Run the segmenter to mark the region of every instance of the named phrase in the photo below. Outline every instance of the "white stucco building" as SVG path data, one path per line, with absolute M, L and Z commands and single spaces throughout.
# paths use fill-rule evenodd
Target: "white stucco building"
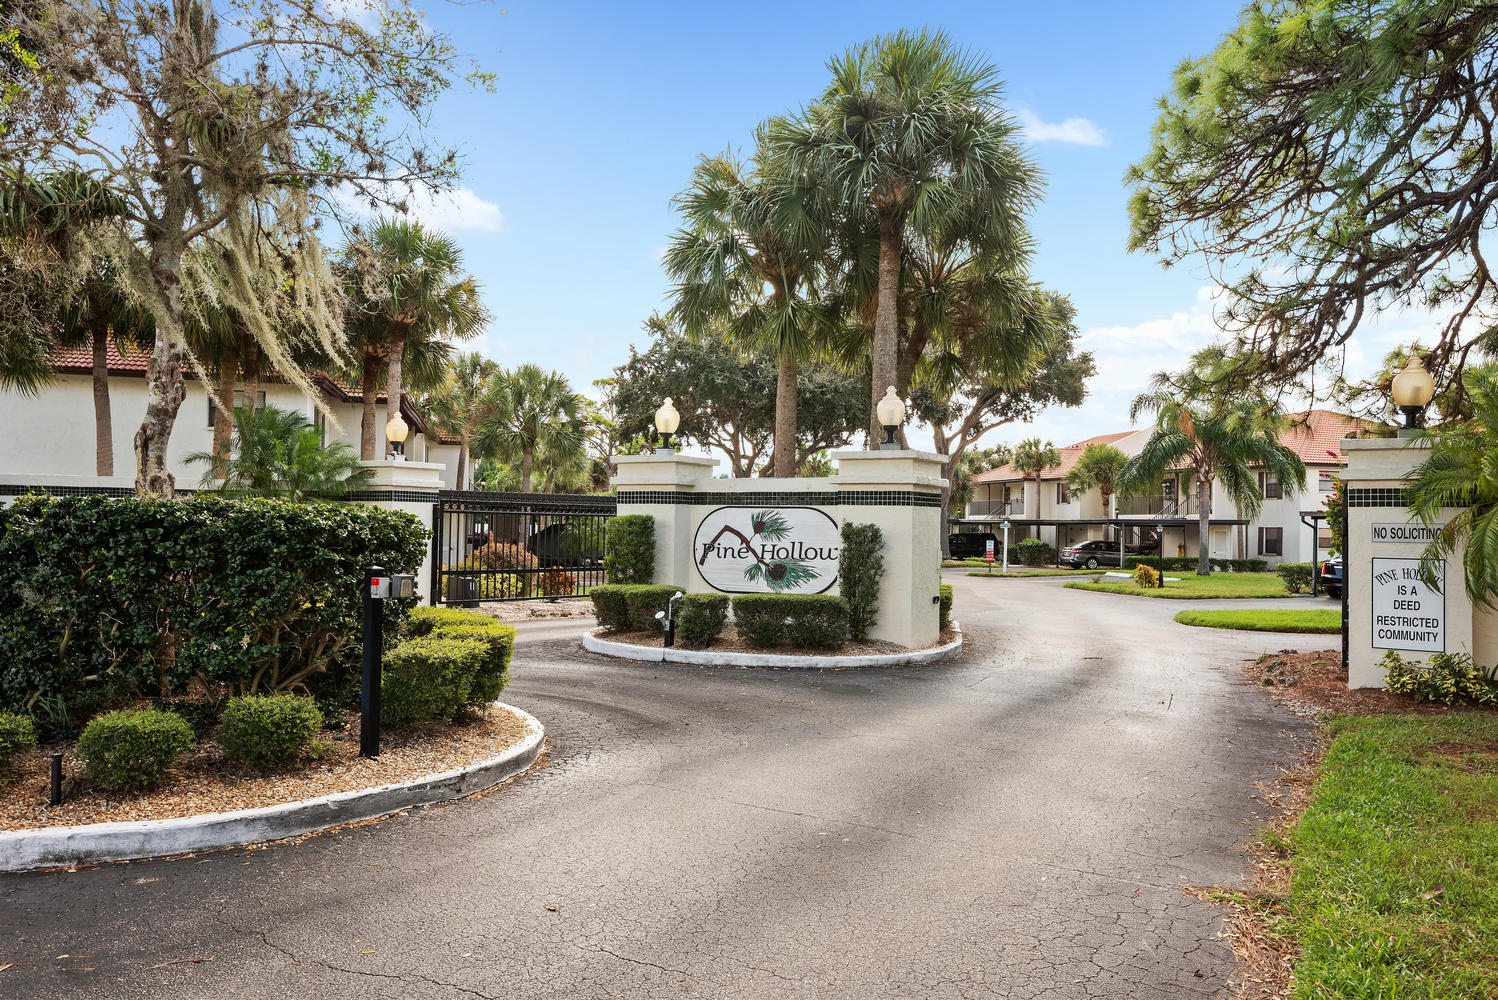
M 106 478 L 96 475 L 96 423 L 90 350 L 57 351 L 52 358 L 58 377 L 34 397 L 0 388 L 0 422 L 8 431 L 0 440 L 0 497 L 17 494 L 29 486 L 132 489 L 134 484 L 133 439 L 146 408 L 146 351 L 119 351 L 111 344 L 108 354 L 108 390 L 111 415 L 114 475 Z M 358 452 L 362 406 L 359 390 L 319 374 L 312 379 L 324 408 L 320 409 L 311 394 L 270 377 L 260 382 L 258 402 L 297 412 L 324 429 L 327 441 L 342 441 Z M 180 489 L 197 489 L 207 466 L 186 461 L 190 454 L 212 451 L 214 401 L 212 387 L 189 372 L 183 401 L 169 443 L 167 461 Z M 459 446 L 438 436 L 406 396 L 400 412 L 411 430 L 404 448 L 408 462 L 441 463 L 443 487 L 455 487 Z M 380 393 L 376 454 L 385 455 L 384 415 L 387 397 Z M 472 483 L 471 468 L 465 482 Z
M 1114 501 L 1115 511 L 1105 511 L 1097 489 L 1078 496 L 1068 490 L 1065 480 L 1089 444 L 1110 444 L 1132 457 L 1142 449 L 1152 430 L 1145 428 L 1096 436 L 1061 449 L 1061 465 L 1042 474 L 1038 484 L 1007 465 L 974 476 L 974 497 L 958 530 L 992 530 L 980 526 L 1007 520 L 1013 525 L 1013 539 L 1037 536 L 1059 548 L 1092 539 L 1117 537 L 1113 518 L 1125 525 L 1126 541 L 1135 542 L 1148 533 L 1162 533 L 1165 555 L 1195 557 L 1198 551 L 1199 515 L 1195 476 L 1191 468 L 1174 469 L 1150 495 Z M 1214 558 L 1261 558 L 1271 562 L 1313 562 L 1325 556 L 1330 537 L 1310 514 L 1324 509 L 1336 476 L 1346 462 L 1340 445 L 1344 438 L 1360 436 L 1368 430 L 1366 422 L 1326 410 L 1314 409 L 1295 415 L 1280 440 L 1300 457 L 1307 467 L 1307 487 L 1298 493 L 1262 469 L 1258 480 L 1264 500 L 1259 515 L 1250 521 L 1237 510 L 1219 481 L 1214 483 L 1209 531 L 1209 555 Z

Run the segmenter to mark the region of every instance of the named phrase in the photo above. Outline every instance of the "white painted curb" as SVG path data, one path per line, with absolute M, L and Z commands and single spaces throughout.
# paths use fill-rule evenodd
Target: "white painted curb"
M 933 663 L 958 655 L 964 642 L 960 625 L 954 622 L 951 627 L 957 634 L 956 640 L 938 647 L 887 654 L 845 655 L 795 655 L 698 650 L 642 646 L 604 639 L 591 632 L 584 635 L 582 643 L 585 650 L 614 658 L 646 662 L 668 662 L 708 666 L 768 667 L 811 669 L 909 665 Z
M 0 871 L 149 858 L 240 846 L 307 834 L 335 826 L 379 817 L 406 809 L 459 798 L 492 787 L 526 770 L 537 758 L 544 742 L 544 727 L 534 716 L 498 701 L 494 705 L 518 715 L 528 730 L 525 739 L 498 756 L 466 767 L 421 777 L 409 782 L 336 793 L 310 799 L 263 807 L 167 819 L 104 823 L 0 832 Z

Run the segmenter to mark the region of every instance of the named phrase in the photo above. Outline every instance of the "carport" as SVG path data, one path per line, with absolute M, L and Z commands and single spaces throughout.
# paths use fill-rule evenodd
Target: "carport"
M 1007 521 L 1014 535 L 1011 542 L 1027 537 L 1040 537 L 1039 529 L 1052 527 L 1058 550 L 1085 540 L 1074 538 L 1074 530 L 1080 528 L 1111 528 L 1115 532 L 1120 549 L 1120 567 L 1124 565 L 1125 557 L 1124 548 L 1132 531 L 1137 542 L 1146 533 L 1156 533 L 1159 540 L 1158 554 L 1163 558 L 1167 530 L 1174 529 L 1181 531 L 1184 549 L 1187 530 L 1199 530 L 1199 520 L 1195 518 L 1086 518 L 1050 519 L 992 515 L 983 517 L 948 518 L 949 529 L 958 532 L 966 530 L 996 530 Z M 1245 530 L 1248 522 L 1240 518 L 1214 518 L 1209 519 L 1209 527 L 1238 527 L 1238 551 L 1243 553 L 1246 543 Z M 1018 533 L 1027 528 L 1029 534 Z

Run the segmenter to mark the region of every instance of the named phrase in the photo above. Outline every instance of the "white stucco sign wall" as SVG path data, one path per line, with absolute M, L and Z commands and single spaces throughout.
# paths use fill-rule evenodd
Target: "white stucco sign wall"
M 830 590 L 837 581 L 840 539 L 838 523 L 824 511 L 813 507 L 783 506 L 775 507 L 720 507 L 707 513 L 695 531 L 693 548 L 699 574 L 712 588 L 724 593 L 763 593 L 818 594 Z
M 1373 618 L 1373 643 L 1374 648 L 1435 652 L 1445 652 L 1445 599 L 1441 593 L 1428 586 L 1420 579 L 1418 558 L 1376 558 L 1371 559 Z M 1440 565 L 1439 576 L 1444 588 L 1445 561 Z

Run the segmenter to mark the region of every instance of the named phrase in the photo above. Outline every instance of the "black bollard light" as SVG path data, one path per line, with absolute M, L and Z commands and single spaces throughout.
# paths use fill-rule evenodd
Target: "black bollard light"
M 62 789 L 62 753 L 58 752 L 51 755 L 50 786 L 49 804 L 54 807 L 61 805 L 63 800 Z
M 363 630 L 360 755 L 366 757 L 375 757 L 380 754 L 381 746 L 380 722 L 381 714 L 381 662 L 383 654 L 383 593 L 389 589 L 384 568 L 375 566 L 368 569 L 363 582 Z

